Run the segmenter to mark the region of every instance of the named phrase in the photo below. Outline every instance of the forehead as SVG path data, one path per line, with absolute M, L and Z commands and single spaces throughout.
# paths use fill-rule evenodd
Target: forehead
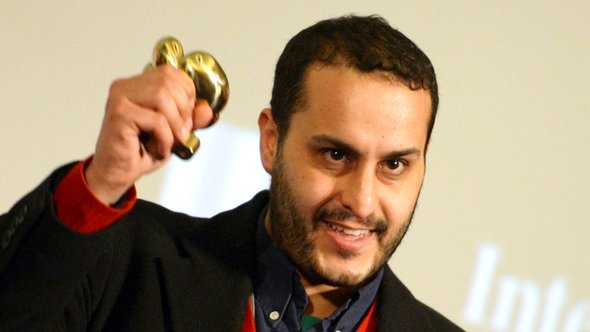
M 396 140 L 400 142 L 412 140 L 412 144 L 416 144 L 415 140 L 420 139 L 424 147 L 430 114 L 430 96 L 428 90 L 412 90 L 388 74 L 363 73 L 353 68 L 339 65 L 312 65 L 307 71 L 304 79 L 301 97 L 301 109 L 293 114 L 289 131 L 300 130 L 304 136 L 323 130 L 327 135 L 348 135 L 351 139 Z

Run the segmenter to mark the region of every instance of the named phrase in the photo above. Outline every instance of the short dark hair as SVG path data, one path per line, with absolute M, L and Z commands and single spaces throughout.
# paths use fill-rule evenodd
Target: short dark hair
M 427 141 L 430 137 L 435 120 L 438 106 L 438 89 L 434 69 L 428 57 L 409 39 L 399 31 L 391 27 L 385 19 L 377 15 L 365 16 L 346 15 L 342 17 L 320 21 L 295 35 L 287 44 L 277 63 L 270 106 L 274 120 L 277 125 L 280 141 L 285 137 L 289 127 L 291 115 L 303 107 L 302 93 L 305 76 L 308 68 L 313 64 L 335 65 L 340 64 L 353 67 L 362 72 L 380 72 L 391 75 L 413 90 L 425 89 L 429 91 L 431 96 L 431 114 L 428 126 Z

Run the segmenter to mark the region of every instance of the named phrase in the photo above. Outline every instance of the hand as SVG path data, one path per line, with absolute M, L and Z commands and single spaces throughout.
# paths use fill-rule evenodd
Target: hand
M 116 80 L 111 85 L 104 118 L 93 159 L 86 169 L 86 179 L 92 193 L 105 204 L 112 205 L 142 176 L 160 167 L 169 158 L 175 139 L 183 142 L 188 139 L 190 131 L 207 126 L 214 116 L 206 100 L 197 100 L 195 86 L 187 74 L 168 65 L 163 65 L 153 70 L 132 78 Z

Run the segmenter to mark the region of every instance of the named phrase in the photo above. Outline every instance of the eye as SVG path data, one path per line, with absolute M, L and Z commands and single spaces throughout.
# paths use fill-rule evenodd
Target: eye
M 381 168 L 390 175 L 398 175 L 405 171 L 406 166 L 407 168 L 407 164 L 404 160 L 398 159 L 389 159 L 391 160 L 386 160 L 381 163 Z
M 344 160 L 345 156 L 345 154 L 343 151 L 336 149 L 328 149 L 324 151 L 324 154 L 330 159 L 334 161 L 340 161 Z
M 321 164 L 324 168 L 329 170 L 333 172 L 341 172 L 347 170 L 351 165 L 351 161 L 348 153 L 344 150 L 336 148 L 326 148 L 321 150 L 320 157 L 321 155 Z
M 388 160 L 385 162 L 385 166 L 389 169 L 392 170 L 396 170 L 403 166 L 403 164 L 401 160 L 397 159 L 392 159 L 394 160 Z

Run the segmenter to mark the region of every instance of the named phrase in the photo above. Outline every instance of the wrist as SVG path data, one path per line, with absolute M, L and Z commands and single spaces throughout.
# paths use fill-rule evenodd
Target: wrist
M 119 185 L 109 184 L 107 177 L 98 172 L 92 160 L 89 161 L 84 171 L 84 177 L 89 190 L 95 197 L 99 201 L 108 206 L 114 206 L 120 202 L 132 185 Z
M 136 202 L 137 198 L 134 186 L 122 196 L 121 203 L 114 207 L 107 205 L 98 199 L 89 189 L 84 174 L 86 167 L 92 159 L 90 158 L 85 161 L 80 163 L 73 168 L 68 173 L 58 184 L 54 193 L 54 201 L 56 214 L 63 224 L 76 231 L 82 233 L 91 233 L 104 229 L 118 220 L 132 209 Z

